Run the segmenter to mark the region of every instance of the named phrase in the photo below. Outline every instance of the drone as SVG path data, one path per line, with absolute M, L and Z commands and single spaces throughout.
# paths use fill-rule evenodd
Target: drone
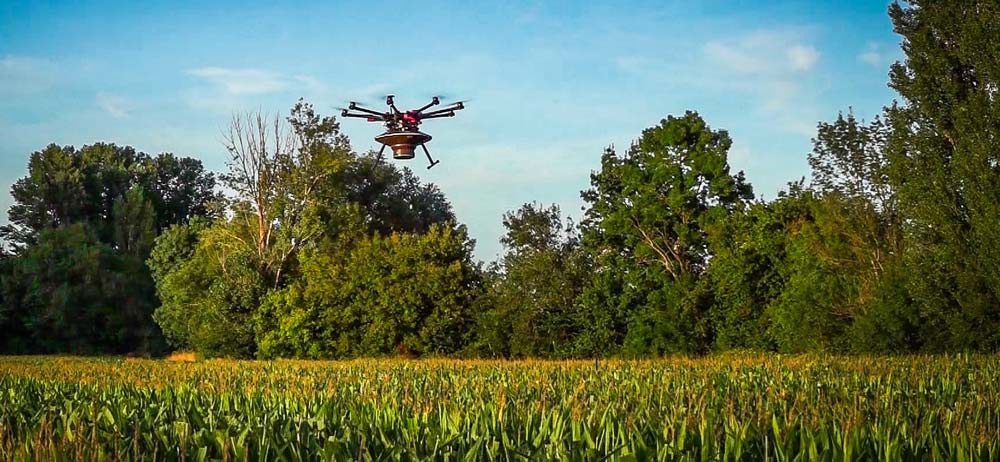
M 433 159 L 427 149 L 425 144 L 433 138 L 429 135 L 420 131 L 419 126 L 423 120 L 456 116 L 454 112 L 465 108 L 462 101 L 449 104 L 439 109 L 425 112 L 429 109 L 440 104 L 440 98 L 436 96 L 432 98 L 431 102 L 416 110 L 401 111 L 394 105 L 394 95 L 388 95 L 385 100 L 389 110 L 385 113 L 366 108 L 355 102 L 350 102 L 348 108 L 341 110 L 342 117 L 362 118 L 370 122 L 382 122 L 386 128 L 385 132 L 375 137 L 376 141 L 382 144 L 378 153 L 377 160 L 381 161 L 384 151 L 387 146 L 391 148 L 395 159 L 400 160 L 414 159 L 415 151 L 418 146 L 422 149 L 429 162 L 428 169 L 432 168 L 440 162 Z

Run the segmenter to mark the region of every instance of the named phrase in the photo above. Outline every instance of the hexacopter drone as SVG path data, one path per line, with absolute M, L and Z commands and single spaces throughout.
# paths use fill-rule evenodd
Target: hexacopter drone
M 381 159 L 386 146 L 392 148 L 394 159 L 405 160 L 414 158 L 416 146 L 422 148 L 429 162 L 428 169 L 438 164 L 430 155 L 425 144 L 433 138 L 428 134 L 421 132 L 418 127 L 423 120 L 436 118 L 453 117 L 456 111 L 464 109 L 464 102 L 451 103 L 442 108 L 428 112 L 424 111 L 441 103 L 439 97 L 433 97 L 431 102 L 418 109 L 406 111 L 399 111 L 394 104 L 393 95 L 387 95 L 386 102 L 390 111 L 380 112 L 365 108 L 352 100 L 347 109 L 342 109 L 341 116 L 346 117 L 363 118 L 370 122 L 383 122 L 386 128 L 385 132 L 375 137 L 376 141 L 382 144 L 377 159 Z

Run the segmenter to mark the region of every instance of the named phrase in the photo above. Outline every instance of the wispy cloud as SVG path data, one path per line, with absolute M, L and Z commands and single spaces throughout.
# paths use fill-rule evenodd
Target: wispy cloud
M 862 62 L 876 68 L 884 68 L 893 62 L 895 58 L 892 54 L 883 49 L 882 45 L 876 42 L 868 41 L 864 50 L 857 55 L 857 59 Z
M 647 58 L 636 56 L 622 56 L 615 58 L 614 63 L 618 69 L 626 73 L 640 76 L 645 75 L 650 65 L 650 60 Z
M 729 70 L 744 74 L 757 73 L 764 71 L 767 67 L 767 63 L 762 57 L 743 48 L 732 44 L 725 44 L 721 42 L 713 41 L 706 44 L 704 49 L 705 53 L 710 59 L 715 61 Z
M 30 57 L 6 55 L 0 58 L 0 95 L 16 95 L 35 94 L 45 91 L 52 85 L 55 66 L 50 60 Z
M 289 86 L 291 80 L 277 73 L 256 69 L 237 69 L 217 67 L 205 67 L 188 70 L 188 74 L 205 80 L 222 88 L 225 92 L 235 95 L 250 95 L 271 93 L 284 90 Z
M 787 49 L 787 58 L 793 70 L 800 71 L 811 71 L 819 60 L 820 56 L 819 52 L 813 46 L 795 45 Z
M 281 98 L 287 96 L 317 98 L 327 95 L 329 88 L 323 81 L 312 76 L 304 74 L 287 74 L 263 69 L 212 67 L 203 67 L 184 71 L 189 75 L 197 78 L 205 84 L 183 90 L 181 94 L 191 107 L 201 110 L 206 110 L 219 113 L 227 113 L 245 108 L 249 102 L 258 105 L 272 95 Z
M 772 74 L 790 71 L 812 71 L 820 58 L 820 53 L 811 45 L 801 42 L 801 34 L 787 31 L 758 31 L 740 37 L 709 41 L 704 46 L 705 55 L 711 60 L 731 71 L 744 74 Z
M 814 130 L 813 126 L 818 112 L 815 107 L 817 95 L 808 93 L 813 88 L 814 74 L 822 55 L 810 42 L 808 34 L 798 29 L 788 28 L 753 32 L 739 36 L 709 41 L 704 46 L 703 51 L 707 63 L 716 67 L 718 77 L 724 81 L 731 81 L 731 91 L 738 91 L 748 96 L 754 102 L 756 115 L 770 119 L 774 126 L 789 132 L 810 136 Z
M 115 118 L 127 118 L 129 115 L 134 105 L 131 100 L 121 96 L 112 94 L 105 92 L 99 92 L 96 96 L 96 102 L 100 108 Z

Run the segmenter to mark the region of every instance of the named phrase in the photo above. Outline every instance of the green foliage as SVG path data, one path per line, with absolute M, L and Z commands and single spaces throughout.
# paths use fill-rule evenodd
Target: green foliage
M 145 192 L 141 187 L 137 186 L 129 190 L 124 197 L 118 200 L 113 207 L 114 247 L 120 252 L 141 260 L 148 255 L 152 248 L 156 233 L 155 226 L 155 211 L 151 202 L 147 200 Z
M 308 252 L 302 256 L 302 276 L 283 290 L 271 293 L 258 319 L 261 355 L 265 357 L 284 356 L 307 357 L 350 357 L 395 354 L 447 354 L 456 352 L 463 346 L 471 323 L 468 309 L 478 290 L 478 270 L 471 260 L 471 244 L 463 228 L 435 225 L 426 234 L 395 234 L 365 238 L 344 252 L 337 249 Z
M 155 300 L 149 278 L 141 259 L 121 254 L 98 240 L 96 234 L 85 225 L 80 223 L 41 231 L 36 242 L 11 262 L 10 274 L 2 280 L 7 321 L 13 328 L 6 337 L 5 349 L 20 352 L 69 352 L 79 354 L 141 352 L 158 351 L 159 334 L 150 319 Z
M 156 285 L 161 304 L 154 314 L 154 318 L 173 348 L 194 350 L 207 356 L 252 357 L 256 350 L 251 319 L 268 287 L 254 265 L 254 258 L 248 249 L 236 242 L 246 237 L 236 235 L 228 223 L 222 222 L 210 226 L 204 221 L 195 221 L 188 225 L 175 226 L 159 237 L 149 263 L 156 280 Z
M 18 180 L 10 190 L 15 202 L 9 212 L 9 225 L 2 228 L 3 237 L 18 249 L 34 242 L 40 231 L 74 223 L 88 223 L 102 242 L 112 244 L 117 236 L 114 222 L 115 206 L 134 189 L 141 189 L 152 204 L 154 229 L 157 233 L 175 223 L 181 223 L 194 216 L 211 214 L 212 204 L 216 201 L 214 176 L 204 171 L 200 161 L 188 158 L 179 159 L 170 153 L 153 157 L 128 147 L 100 143 L 77 149 L 52 145 L 30 155 L 27 176 Z
M 886 142 L 892 131 L 879 119 L 864 125 L 849 114 L 831 123 L 820 123 L 809 161 L 814 170 L 811 187 L 792 183 L 789 192 L 771 203 L 752 206 L 746 214 L 735 214 L 713 232 L 711 274 L 717 349 L 745 347 L 786 351 L 899 352 L 921 348 L 916 332 L 920 322 L 905 289 L 901 221 L 895 189 L 888 179 L 889 164 Z
M 302 248 L 315 244 L 323 234 L 320 204 L 329 200 L 339 204 L 341 196 L 336 178 L 351 155 L 348 141 L 339 131 L 339 125 L 333 117 L 323 117 L 315 113 L 312 106 L 300 100 L 293 108 L 285 124 L 276 116 L 272 121 L 260 113 L 234 117 L 226 137 L 226 147 L 230 154 L 229 171 L 221 176 L 226 186 L 234 192 L 229 209 L 235 217 L 226 224 L 235 237 L 233 244 L 241 246 L 243 251 L 252 258 L 252 266 L 272 290 L 283 287 L 296 264 L 296 258 Z
M 409 233 L 426 233 L 433 225 L 456 221 L 450 204 L 436 185 L 430 183 L 422 184 L 409 168 L 400 168 L 390 163 L 377 161 L 374 157 L 359 157 L 348 163 L 337 180 L 345 201 L 358 206 L 365 226 L 369 230 L 384 236 L 394 232 Z
M 284 121 L 253 114 L 234 118 L 225 143 L 231 156 L 228 172 L 220 177 L 233 195 L 224 201 L 214 192 L 215 180 L 197 161 L 164 154 L 155 157 L 107 143 L 76 148 L 53 145 L 31 155 L 28 174 L 13 186 L 9 225 L 0 230 L 13 254 L 0 256 L 0 328 L 10 333 L 0 346 L 7 351 L 122 351 L 156 344 L 148 314 L 162 301 L 154 316 L 172 346 L 211 355 L 320 358 L 396 354 L 461 354 L 512 357 L 640 356 L 739 349 L 836 352 L 991 351 L 1000 348 L 1000 225 L 1000 112 L 999 9 L 988 1 L 913 0 L 893 3 L 888 10 L 907 57 L 891 68 L 891 85 L 903 99 L 867 123 L 848 112 L 818 126 L 810 155 L 811 181 L 794 183 L 774 201 L 756 203 L 742 173 L 731 173 L 727 156 L 732 143 L 726 131 L 714 130 L 695 112 L 669 117 L 643 132 L 624 155 L 608 148 L 582 197 L 588 205 L 581 227 L 564 220 L 558 208 L 529 204 L 504 215 L 504 255 L 484 272 L 471 258 L 471 243 L 441 191 L 408 171 L 354 152 L 334 117 L 320 115 L 301 99 Z M 67 328 L 69 318 L 85 320 L 75 331 Z
M 808 195 L 802 194 L 800 186 L 793 184 L 791 193 L 780 195 L 775 201 L 754 203 L 743 213 L 733 214 L 710 229 L 709 239 L 713 257 L 707 273 L 712 290 L 711 318 L 715 336 L 713 349 L 721 351 L 735 349 L 773 350 L 777 347 L 774 337 L 772 307 L 784 292 L 789 278 L 788 261 L 789 246 L 793 238 L 792 234 L 811 218 Z
M 286 355 L 305 357 L 352 356 L 405 351 L 424 354 L 451 353 L 462 347 L 479 270 L 471 262 L 471 244 L 462 228 L 453 229 L 451 207 L 435 186 L 421 184 L 412 172 L 354 154 L 334 118 L 321 116 L 302 100 L 292 110 L 285 126 L 253 115 L 235 119 L 227 144 L 232 156 L 229 171 L 223 178 L 233 192 L 228 218 L 171 229 L 160 238 L 149 261 L 163 305 L 155 317 L 174 347 L 193 349 L 203 354 L 241 357 Z M 271 143 L 253 144 L 261 137 L 271 139 Z
M 9 211 L 9 223 L 0 232 L 14 251 L 5 264 L 0 322 L 6 326 L 7 338 L 0 345 L 4 351 L 97 353 L 156 352 L 162 348 L 162 339 L 150 316 L 157 304 L 152 277 L 144 264 L 159 230 L 199 214 L 209 214 L 215 197 L 213 176 L 204 172 L 200 161 L 164 154 L 154 157 L 112 144 L 95 144 L 78 149 L 53 145 L 30 155 L 27 175 L 12 186 L 14 204 Z
M 906 266 L 911 269 L 907 288 L 924 319 L 921 335 L 927 350 L 993 350 L 1000 346 L 1000 218 L 1000 175 L 996 142 L 1000 137 L 1000 103 L 997 99 L 997 89 L 1000 84 L 1000 41 L 996 25 L 1000 19 L 1000 10 L 993 1 L 950 2 L 938 0 L 923 0 L 891 5 L 890 13 L 896 32 L 902 36 L 906 60 L 892 65 L 890 83 L 904 101 L 890 110 L 890 121 L 896 130 L 890 141 L 891 177 L 899 192 L 901 209 L 905 216 Z
M 657 126 L 646 130 L 625 156 L 619 157 L 611 149 L 603 155 L 601 171 L 591 176 L 592 188 L 582 194 L 590 205 L 583 227 L 584 243 L 597 262 L 599 277 L 582 298 L 592 319 L 607 318 L 603 310 L 625 311 L 609 322 L 612 326 L 626 324 L 628 331 L 621 345 L 627 354 L 643 354 L 673 351 L 702 352 L 711 342 L 711 330 L 706 312 L 711 297 L 701 279 L 710 258 L 707 228 L 746 206 L 753 193 L 741 174 L 731 175 L 727 159 L 731 141 L 726 131 L 713 131 L 697 113 L 689 112 L 682 117 L 668 117 Z M 607 332 L 609 326 L 594 326 Z M 591 342 L 590 347 L 604 347 Z
M 559 208 L 555 205 L 546 208 L 532 202 L 504 215 L 503 223 L 508 232 L 500 239 L 507 251 L 488 279 L 487 288 L 476 308 L 479 313 L 476 342 L 472 348 L 479 354 L 494 356 L 537 357 L 573 356 L 573 342 L 580 329 L 576 302 L 589 276 L 589 265 L 572 222 L 564 224 Z

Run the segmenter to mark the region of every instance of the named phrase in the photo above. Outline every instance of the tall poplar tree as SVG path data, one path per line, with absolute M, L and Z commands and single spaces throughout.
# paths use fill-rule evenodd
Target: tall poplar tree
M 976 349 L 989 351 L 1000 345 L 1000 166 L 1000 26 L 1000 5 L 991 0 L 916 0 L 891 4 L 890 13 L 896 32 L 902 36 L 905 60 L 892 66 L 890 84 L 904 100 L 889 111 L 894 130 L 890 142 L 891 177 L 898 191 L 901 210 L 905 216 L 911 294 L 919 304 L 925 327 L 922 336 L 928 350 Z

